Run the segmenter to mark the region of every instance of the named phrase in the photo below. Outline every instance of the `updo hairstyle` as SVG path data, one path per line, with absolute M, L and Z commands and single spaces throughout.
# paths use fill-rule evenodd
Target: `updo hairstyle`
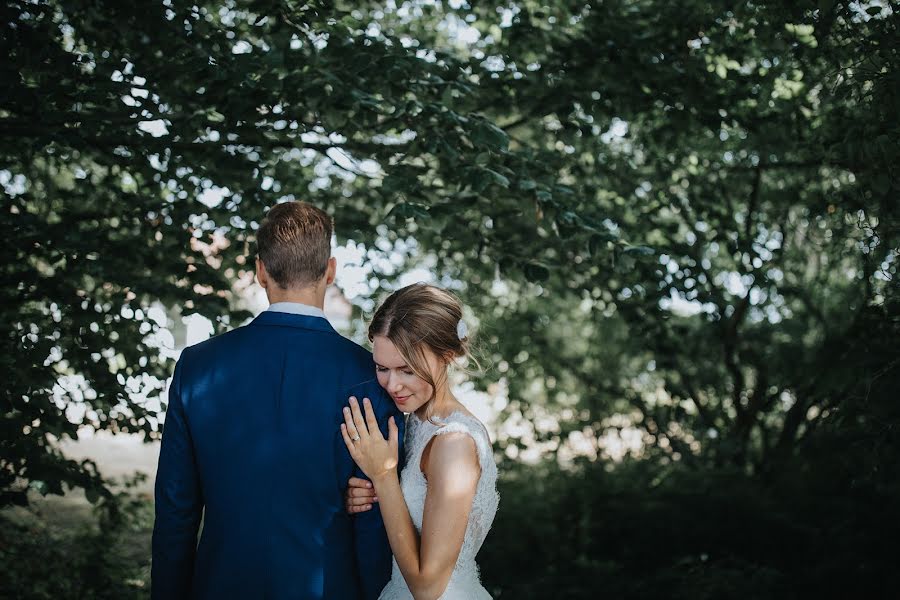
M 432 394 L 428 401 L 427 416 L 431 416 L 431 404 L 438 388 L 444 385 L 447 379 L 447 369 L 443 369 L 436 381 L 430 373 L 425 353 L 426 348 L 447 363 L 469 355 L 469 338 L 464 326 L 459 325 L 463 317 L 461 301 L 449 291 L 431 285 L 419 283 L 407 286 L 392 293 L 376 311 L 368 328 L 368 339 L 373 342 L 375 336 L 384 336 L 392 342 L 414 374 L 432 386 Z

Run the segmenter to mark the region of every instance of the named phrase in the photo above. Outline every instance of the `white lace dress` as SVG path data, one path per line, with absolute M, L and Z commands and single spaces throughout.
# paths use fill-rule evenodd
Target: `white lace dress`
M 408 418 L 405 439 L 406 463 L 401 473 L 401 488 L 413 522 L 417 531 L 421 531 L 427 486 L 427 482 L 420 468 L 422 453 L 428 442 L 433 436 L 453 432 L 459 432 L 471 435 L 476 445 L 481 471 L 462 547 L 448 584 L 439 600 L 490 600 L 491 597 L 481 584 L 475 558 L 490 529 L 498 507 L 499 496 L 496 488 L 497 470 L 487 432 L 478 420 L 461 412 L 454 412 L 445 419 L 432 418 L 436 422 L 422 421 L 412 412 Z M 379 600 L 414 600 L 397 564 L 394 559 L 391 579 L 379 596 Z

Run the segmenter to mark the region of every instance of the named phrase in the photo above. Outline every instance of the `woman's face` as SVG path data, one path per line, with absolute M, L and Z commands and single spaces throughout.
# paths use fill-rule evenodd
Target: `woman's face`
M 402 412 L 409 413 L 414 412 L 426 404 L 432 396 L 432 386 L 417 376 L 394 345 L 386 336 L 374 336 L 373 341 L 373 357 L 376 364 L 376 371 L 379 384 L 389 393 L 396 405 Z M 436 379 L 436 375 L 440 372 L 441 365 L 435 354 L 426 348 L 425 354 L 432 377 Z

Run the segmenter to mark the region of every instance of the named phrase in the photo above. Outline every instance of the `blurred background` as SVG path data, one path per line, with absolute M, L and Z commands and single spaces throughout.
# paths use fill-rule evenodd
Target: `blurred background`
M 401 285 L 423 280 L 453 289 L 464 301 L 482 369 L 458 380 L 458 394 L 488 424 L 500 469 L 501 510 L 479 557 L 484 584 L 495 598 L 893 598 L 900 491 L 900 290 L 898 6 L 895 2 L 586 0 L 318 2 L 262 0 L 238 2 L 6 0 L 0 10 L 0 214 L 3 260 L 0 436 L 0 598 L 148 598 L 152 484 L 166 404 L 165 385 L 182 348 L 244 323 L 267 305 L 252 273 L 255 232 L 266 209 L 281 200 L 308 200 L 335 216 L 339 276 L 325 303 L 330 320 L 344 334 L 364 344 L 365 322 L 379 300 Z

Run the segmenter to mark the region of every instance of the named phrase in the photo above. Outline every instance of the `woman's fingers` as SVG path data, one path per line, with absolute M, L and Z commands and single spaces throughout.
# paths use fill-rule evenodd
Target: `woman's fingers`
M 359 440 L 362 434 L 356 424 L 351 411 L 350 407 L 344 407 L 343 412 L 344 419 L 346 428 L 350 437 L 354 442 Z
M 377 420 L 369 398 L 363 398 L 363 407 L 365 414 L 365 419 L 367 424 L 367 428 L 370 434 L 374 435 L 376 431 L 380 432 Z
M 391 416 L 388 422 L 388 426 L 389 434 L 388 432 L 389 443 L 390 447 L 396 450 L 398 447 L 398 427 L 393 416 Z
M 353 423 L 357 429 L 358 435 L 362 437 L 367 437 L 369 433 L 358 402 L 356 398 L 351 396 L 350 399 L 350 409 Z
M 347 425 L 342 423 L 341 426 L 341 432 L 344 442 L 348 449 L 348 450 L 355 461 L 357 457 L 357 450 L 348 432 Z

